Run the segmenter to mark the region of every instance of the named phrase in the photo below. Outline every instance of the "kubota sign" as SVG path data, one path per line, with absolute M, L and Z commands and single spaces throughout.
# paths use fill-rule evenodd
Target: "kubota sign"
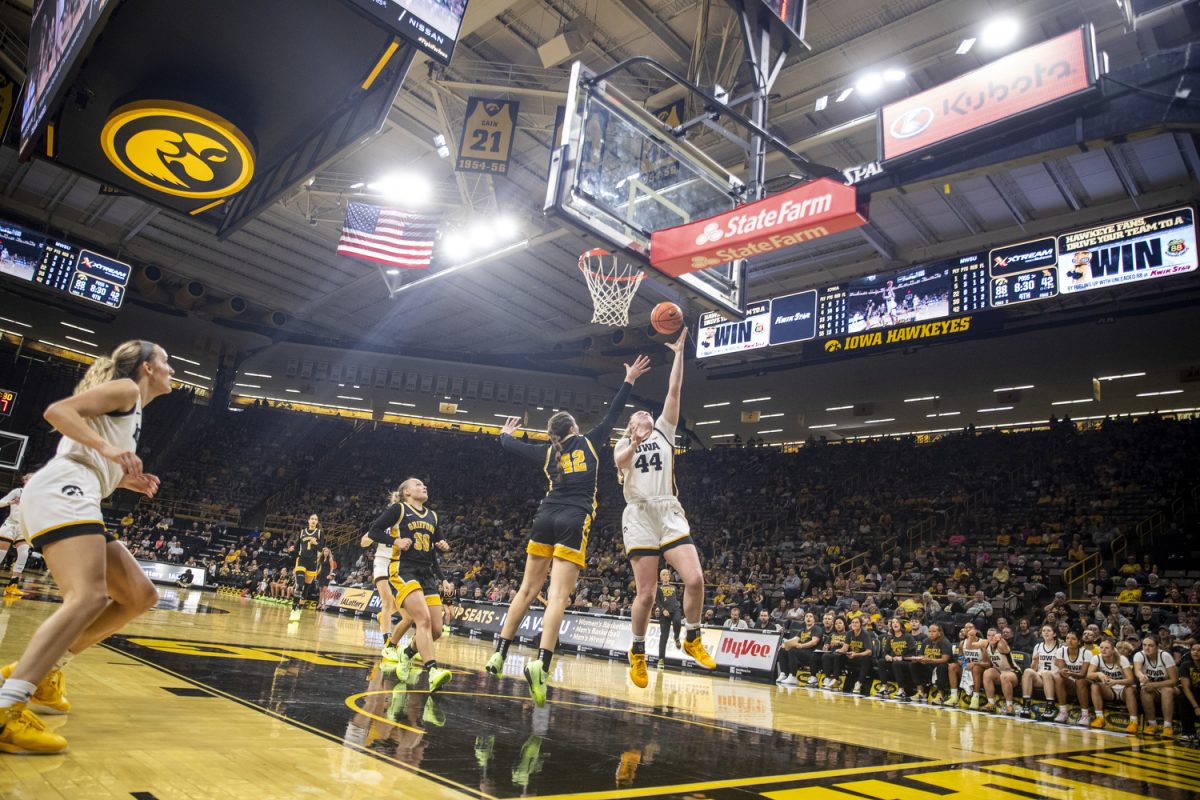
M 1089 27 L 1081 28 L 1006 56 L 962 76 L 881 109 L 880 160 L 890 160 L 1041 107 L 1088 89 L 1094 80 L 1093 33 Z
M 654 267 L 672 277 L 788 247 L 865 224 L 865 211 L 860 210 L 856 192 L 853 188 L 828 178 L 822 178 L 712 217 L 653 232 L 651 236 L 650 261 Z

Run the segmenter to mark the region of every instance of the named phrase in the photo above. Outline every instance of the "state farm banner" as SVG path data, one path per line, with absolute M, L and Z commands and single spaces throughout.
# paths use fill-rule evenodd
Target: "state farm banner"
M 880 160 L 890 160 L 1015 117 L 1087 90 L 1095 81 L 1094 34 L 1091 26 L 1086 26 L 1001 58 L 969 73 L 908 98 L 886 106 L 880 112 Z
M 769 300 L 747 305 L 745 318 L 741 320 L 728 320 L 720 313 L 710 312 L 702 313 L 697 331 L 697 341 L 696 358 L 703 358 L 765 347 L 770 344 L 771 318 L 771 304 Z
M 731 675 L 754 674 L 773 674 L 773 669 L 781 638 L 781 634 L 744 631 L 722 630 L 719 642 L 714 655 L 718 668 L 726 671 Z
M 828 178 L 821 178 L 718 215 L 656 231 L 651 234 L 650 262 L 658 270 L 673 277 L 784 248 L 866 224 L 865 206 L 860 206 L 855 189 Z
M 1180 208 L 1141 217 L 1137 217 L 1058 236 L 1058 264 L 1060 291 L 1067 294 L 1190 272 L 1197 269 L 1197 238 L 1193 208 Z

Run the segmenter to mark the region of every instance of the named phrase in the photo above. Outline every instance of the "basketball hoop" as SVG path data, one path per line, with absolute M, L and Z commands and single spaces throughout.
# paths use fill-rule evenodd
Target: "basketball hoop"
M 594 303 L 594 313 L 591 322 L 617 327 L 628 326 L 630 305 L 644 277 L 643 271 L 632 264 L 619 265 L 617 257 L 607 250 L 596 248 L 583 253 L 579 258 L 578 265 L 585 278 Z

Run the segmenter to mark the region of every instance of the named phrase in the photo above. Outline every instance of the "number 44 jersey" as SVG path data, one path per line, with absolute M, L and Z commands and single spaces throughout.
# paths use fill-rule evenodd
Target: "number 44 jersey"
M 620 471 L 620 479 L 623 485 L 625 499 L 629 503 L 637 503 L 665 497 L 674 497 L 677 493 L 674 478 L 674 440 L 677 426 L 668 424 L 661 415 L 655 422 L 651 435 L 637 447 L 630 467 Z

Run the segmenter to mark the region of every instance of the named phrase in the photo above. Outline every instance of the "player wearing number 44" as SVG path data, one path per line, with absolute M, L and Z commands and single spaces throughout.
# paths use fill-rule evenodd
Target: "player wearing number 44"
M 676 495 L 674 479 L 674 441 L 678 422 L 687 328 L 683 328 L 675 342 L 666 345 L 674 354 L 667 395 L 661 415 L 655 421 L 647 411 L 639 410 L 632 415 L 625 435 L 614 447 L 614 457 L 627 504 L 622 517 L 624 546 L 634 572 L 637 594 L 632 606 L 632 645 L 629 655 L 631 681 L 641 689 L 647 686 L 645 643 L 649 621 L 656 595 L 659 556 L 663 557 L 680 576 L 684 584 L 683 606 L 686 626 L 685 652 L 701 666 L 712 670 L 716 663 L 704 647 L 700 635 L 703 604 L 703 572 L 686 517 Z

